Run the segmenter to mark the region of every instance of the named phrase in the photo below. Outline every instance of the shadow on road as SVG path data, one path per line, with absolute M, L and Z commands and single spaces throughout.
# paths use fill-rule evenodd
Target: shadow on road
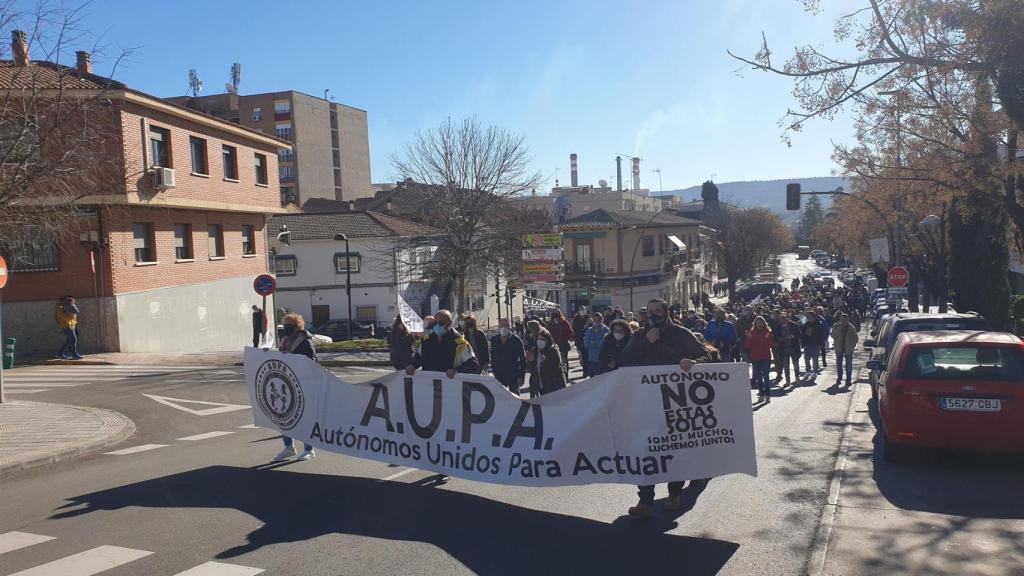
M 135 507 L 170 508 L 218 508 L 239 510 L 259 519 L 264 524 L 248 535 L 248 544 L 223 551 L 217 558 L 233 558 L 268 545 L 309 540 L 325 534 L 338 533 L 386 539 L 430 543 L 442 549 L 477 574 L 620 573 L 711 575 L 717 573 L 740 547 L 735 543 L 704 538 L 684 537 L 515 506 L 459 492 L 359 478 L 218 466 L 213 466 L 71 498 L 72 502 L 62 508 L 85 507 L 56 512 L 54 519 L 74 517 L 96 511 Z M 684 506 L 699 495 L 706 483 L 684 495 Z
M 911 452 L 911 457 L 907 462 L 896 464 L 883 460 L 882 438 L 877 401 L 871 400 L 868 405 L 869 414 L 876 431 L 873 441 L 873 478 L 880 492 L 889 503 L 902 509 L 976 518 L 1011 519 L 1024 519 L 1024 499 L 1010 495 L 1018 494 L 1024 483 L 1024 458 L 1017 455 L 1002 455 L 922 449 Z

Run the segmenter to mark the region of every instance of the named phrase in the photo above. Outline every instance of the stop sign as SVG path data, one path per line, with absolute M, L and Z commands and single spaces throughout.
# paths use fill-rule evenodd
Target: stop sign
M 906 287 L 909 282 L 909 271 L 904 266 L 893 266 L 888 271 L 888 287 Z

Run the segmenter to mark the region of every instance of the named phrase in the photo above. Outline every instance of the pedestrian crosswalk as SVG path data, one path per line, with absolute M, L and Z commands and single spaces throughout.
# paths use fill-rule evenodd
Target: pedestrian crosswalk
M 166 375 L 173 375 L 181 373 L 209 370 L 214 367 L 200 366 L 174 366 L 152 365 L 141 366 L 121 365 L 104 365 L 100 366 L 86 365 L 79 366 L 71 365 L 49 365 L 45 366 L 30 366 L 4 371 L 4 389 L 7 394 L 34 394 L 90 384 Z
M 9 576 L 93 576 L 131 563 L 154 554 L 156 552 L 111 545 L 100 545 L 30 567 L 14 573 Z M 174 574 L 173 576 L 255 576 L 264 572 L 264 569 L 220 562 L 208 561 Z M 0 534 L 0 555 L 5 554 L 33 546 L 42 546 L 57 539 L 51 536 L 15 531 Z

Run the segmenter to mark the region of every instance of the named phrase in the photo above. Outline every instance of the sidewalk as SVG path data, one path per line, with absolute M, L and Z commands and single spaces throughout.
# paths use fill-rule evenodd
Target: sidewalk
M 18 365 L 35 364 L 60 365 L 168 365 L 191 366 L 241 366 L 243 362 L 243 351 L 224 351 L 222 352 L 170 354 L 132 353 L 123 352 L 87 354 L 80 360 L 68 360 L 38 357 L 18 358 Z M 390 366 L 388 352 L 373 352 L 353 351 L 351 352 L 326 352 L 318 353 L 318 357 L 322 365 L 331 367 L 352 366 Z
M 77 456 L 116 444 L 130 437 L 135 431 L 135 424 L 126 417 L 116 412 L 100 409 L 48 403 L 9 400 L 0 405 L 0 473 L 41 465 Z

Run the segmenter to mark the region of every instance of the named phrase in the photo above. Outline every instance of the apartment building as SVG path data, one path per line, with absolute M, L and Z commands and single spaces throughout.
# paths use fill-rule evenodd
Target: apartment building
M 702 292 L 712 281 L 713 267 L 709 266 L 712 254 L 714 231 L 697 221 L 664 213 L 647 214 L 634 212 L 598 209 L 568 220 L 555 228 L 562 233 L 564 242 L 566 299 L 570 312 L 578 305 L 603 307 L 617 305 L 626 310 L 637 310 L 653 298 L 662 298 L 670 302 L 685 303 L 692 294 Z
M 280 149 L 278 156 L 281 204 L 292 203 L 299 205 L 312 198 L 346 201 L 374 196 L 371 187 L 367 115 L 366 111 L 294 91 L 285 91 L 250 95 L 222 94 L 196 97 L 182 96 L 167 100 L 211 114 L 292 143 L 292 147 Z
M 21 229 L 16 237 L 3 239 L 11 274 L 3 295 L 4 335 L 17 337 L 19 351 L 55 351 L 64 339 L 53 320 L 55 302 L 63 295 L 75 295 L 80 311 L 80 348 L 85 351 L 159 352 L 192 352 L 239 349 L 251 340 L 251 306 L 260 302 L 252 287 L 253 277 L 267 272 L 266 220 L 279 211 L 277 151 L 290 145 L 286 141 L 171 103 L 93 74 L 87 53 L 80 53 L 76 68 L 29 60 L 23 35 L 15 34 L 15 54 L 25 54 L 16 61 L 0 62 L 0 88 L 21 88 L 29 77 L 34 88 L 73 87 L 77 97 L 101 96 L 102 110 L 92 121 L 103 124 L 102 145 L 88 153 L 105 155 L 110 168 L 94 191 L 75 199 L 76 219 L 54 234 L 42 229 Z M 57 193 L 43 188 L 37 191 L 42 200 Z

